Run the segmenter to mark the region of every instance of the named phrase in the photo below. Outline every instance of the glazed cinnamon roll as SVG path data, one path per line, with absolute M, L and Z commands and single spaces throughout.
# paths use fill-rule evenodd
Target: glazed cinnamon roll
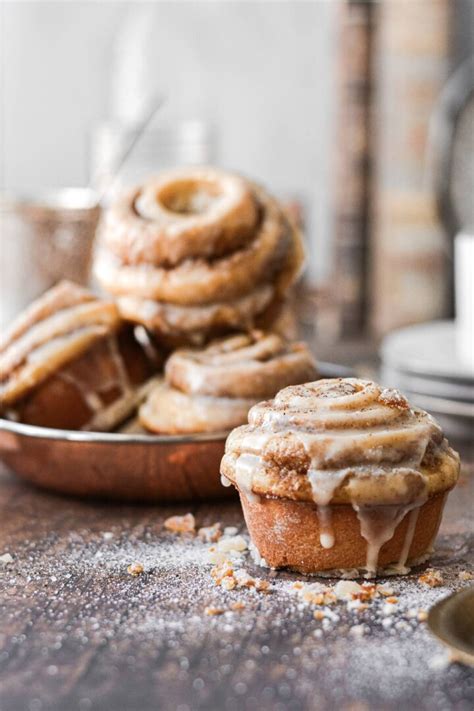
M 63 281 L 34 302 L 13 324 L 0 342 L 0 410 L 4 416 L 30 424 L 68 429 L 111 430 L 128 416 L 146 394 L 146 382 L 154 370 L 129 328 L 125 328 L 115 305 L 111 302 L 100 300 L 88 291 L 70 282 Z
M 228 437 L 220 471 L 239 491 L 246 520 L 253 541 L 261 556 L 274 568 L 287 567 L 304 573 L 341 572 L 356 576 L 363 572 L 371 576 L 391 565 L 396 572 L 407 572 L 409 566 L 428 554 L 438 529 L 447 492 L 456 484 L 459 471 L 459 457 L 449 446 L 438 424 L 427 412 L 413 408 L 399 392 L 383 388 L 372 382 L 350 378 L 320 381 L 283 389 L 274 399 L 257 404 L 249 412 L 248 425 L 237 428 Z
M 258 317 L 284 296 L 298 275 L 303 261 L 302 243 L 298 232 L 278 203 L 261 188 L 235 175 L 209 168 L 199 168 L 171 172 L 149 182 L 123 196 L 107 213 L 100 229 L 94 264 L 95 275 L 104 289 L 117 297 L 119 307 L 125 318 L 144 325 L 164 340 L 187 340 L 192 343 L 201 342 L 213 334 L 251 328 Z
M 299 343 L 287 344 L 280 336 L 259 332 L 231 337 L 212 344 L 203 350 L 177 350 L 168 360 L 165 367 L 165 381 L 152 392 L 140 410 L 140 420 L 147 429 L 167 434 L 226 431 L 245 421 L 250 407 L 263 397 L 268 397 L 284 385 L 303 382 L 316 376 L 315 362 L 306 345 Z

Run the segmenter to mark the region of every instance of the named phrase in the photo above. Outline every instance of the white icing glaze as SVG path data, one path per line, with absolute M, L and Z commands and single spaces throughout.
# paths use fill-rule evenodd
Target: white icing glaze
M 355 504 L 353 506 L 356 512 L 361 525 L 361 535 L 367 540 L 367 550 L 366 569 L 369 576 L 375 575 L 377 571 L 379 554 L 382 547 L 385 543 L 391 540 L 397 527 L 409 511 L 415 507 L 419 509 L 420 503 L 401 506 L 392 505 L 388 506 L 372 506 L 362 507 Z
M 130 389 L 123 391 L 121 396 L 115 400 L 109 405 L 98 410 L 88 423 L 84 425 L 81 429 L 91 431 L 109 431 L 114 429 L 130 415 L 145 398 L 157 383 L 157 378 L 152 378 L 141 386 L 135 389 Z
M 99 300 L 82 288 L 68 282 L 62 282 L 37 300 L 16 320 L 3 339 L 0 348 L 0 394 L 3 404 L 13 403 L 64 365 L 82 354 L 95 341 L 115 332 L 120 324 L 120 318 L 116 307 L 113 303 Z
M 237 460 L 235 466 L 235 480 L 238 487 L 244 494 L 249 501 L 254 503 L 260 501 L 260 497 L 253 492 L 252 488 L 254 472 L 259 463 L 260 458 L 251 454 L 241 454 Z
M 322 548 L 329 549 L 333 547 L 335 543 L 335 537 L 332 525 L 332 510 L 329 505 L 325 506 L 319 506 L 317 508 L 320 527 L 320 541 Z
M 317 505 L 318 516 L 320 527 L 320 542 L 322 547 L 328 549 L 332 548 L 335 543 L 335 538 L 332 523 L 332 516 L 330 504 L 335 491 L 346 476 L 345 470 L 332 472 L 329 477 L 325 471 L 311 469 L 306 472 L 311 485 L 314 500 Z
M 82 397 L 91 411 L 91 412 L 96 413 L 100 411 L 103 406 L 102 400 L 96 391 L 90 388 L 84 381 L 73 375 L 67 372 L 61 371 L 63 372 L 58 373 L 58 377 L 62 380 L 72 385 L 79 391 Z
M 392 538 L 398 525 L 409 515 L 408 525 L 402 550 L 395 568 L 405 572 L 420 507 L 427 501 L 427 481 L 421 465 L 429 446 L 436 447 L 444 440 L 439 426 L 427 413 L 411 409 L 403 396 L 392 390 L 385 390 L 374 383 L 351 378 L 318 381 L 304 385 L 284 388 L 274 400 L 257 404 L 249 411 L 249 426 L 236 431 L 228 440 L 228 452 L 235 447 L 238 453 L 235 469 L 236 484 L 246 493 L 251 492 L 254 473 L 262 461 L 271 461 L 274 450 L 278 461 L 278 447 L 284 437 L 286 451 L 305 452 L 309 461 L 307 473 L 320 524 L 320 542 L 322 547 L 330 549 L 335 543 L 331 517 L 331 505 L 336 491 L 344 487 L 360 522 L 360 533 L 367 542 L 366 572 L 369 576 L 376 575 L 381 547 Z
M 408 515 L 409 517 L 408 524 L 403 547 L 396 567 L 397 567 L 402 575 L 408 572 L 408 568 L 405 566 L 408 559 L 409 553 L 414 536 L 417 521 L 419 514 L 420 508 L 419 506 L 412 509 Z

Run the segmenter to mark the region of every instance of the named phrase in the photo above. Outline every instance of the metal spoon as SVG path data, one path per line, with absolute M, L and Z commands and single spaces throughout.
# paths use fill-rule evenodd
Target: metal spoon
M 441 600 L 429 611 L 427 623 L 432 633 L 451 650 L 453 661 L 458 661 L 468 665 L 474 667 L 474 585 Z

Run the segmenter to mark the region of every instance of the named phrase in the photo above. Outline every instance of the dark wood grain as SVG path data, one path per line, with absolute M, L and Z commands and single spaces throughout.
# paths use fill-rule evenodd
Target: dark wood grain
M 408 630 L 385 628 L 368 614 L 366 635 L 359 641 L 351 634 L 354 618 L 342 609 L 338 621 L 322 629 L 309 610 L 300 608 L 281 591 L 267 596 L 247 592 L 245 611 L 210 618 L 203 613 L 206 605 L 226 606 L 234 597 L 215 587 L 203 562 L 203 546 L 194 540 L 176 539 L 162 529 L 164 517 L 188 510 L 177 506 L 170 508 L 98 504 L 63 498 L 34 490 L 4 471 L 0 475 L 0 555 L 9 552 L 15 560 L 0 570 L 1 619 L 0 642 L 0 711 L 89 711 L 146 711 L 153 709 L 345 709 L 350 710 L 449 709 L 467 711 L 474 705 L 474 672 L 456 663 L 441 669 L 432 661 L 443 651 L 423 625 L 410 623 Z M 474 470 L 467 466 L 460 485 L 449 500 L 435 560 L 447 580 L 445 593 L 457 586 L 457 571 L 474 563 L 473 522 Z M 243 527 L 239 505 L 234 502 L 198 506 L 193 511 L 199 523 L 206 524 L 219 520 L 228 525 Z M 126 565 L 137 560 L 145 564 L 145 573 L 135 578 L 127 574 Z M 262 576 L 283 583 L 297 576 L 267 573 Z M 256 574 L 251 562 L 246 567 Z

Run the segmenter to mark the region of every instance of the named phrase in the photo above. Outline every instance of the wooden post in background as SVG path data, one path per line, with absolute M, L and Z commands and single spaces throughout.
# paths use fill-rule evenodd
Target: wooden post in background
M 372 3 L 361 0 L 350 0 L 340 6 L 338 77 L 338 117 L 335 152 L 335 182 L 333 276 L 331 286 L 337 314 L 339 334 L 344 337 L 360 336 L 366 327 L 367 317 L 367 276 L 369 213 L 371 119 L 372 65 L 372 44 L 375 7 Z
M 432 186 L 428 185 L 426 170 L 426 152 L 430 118 L 449 69 L 451 10 L 450 0 L 411 0 L 407 2 L 386 0 L 376 6 L 377 13 L 375 110 L 373 230 L 371 237 L 371 323 L 374 333 L 378 336 L 403 325 L 439 318 L 446 314 L 447 292 L 447 252 L 444 234 L 437 215 Z

